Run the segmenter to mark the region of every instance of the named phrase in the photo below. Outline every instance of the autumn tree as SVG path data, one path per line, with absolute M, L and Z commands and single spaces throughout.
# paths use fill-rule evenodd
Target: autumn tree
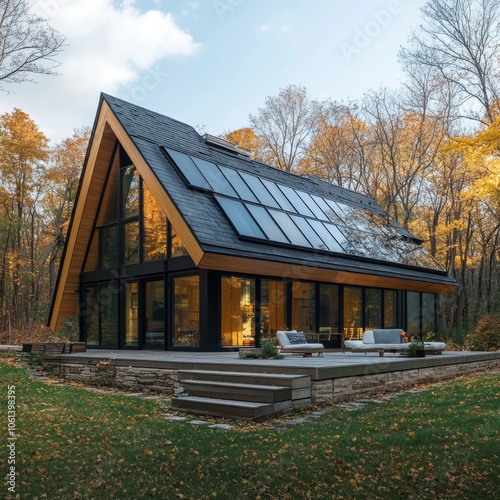
M 2 186 L 2 218 L 4 218 L 0 268 L 0 296 L 3 321 L 7 318 L 19 325 L 25 325 L 33 320 L 37 296 L 37 246 L 39 241 L 35 233 L 38 223 L 37 203 L 43 191 L 42 180 L 45 173 L 45 163 L 48 157 L 48 140 L 26 113 L 17 108 L 11 113 L 5 113 L 0 118 L 0 182 Z
M 33 2 L 29 0 L 2 0 L 0 4 L 0 91 L 5 90 L 5 85 L 27 81 L 33 81 L 33 75 L 38 74 L 53 75 L 58 64 L 55 59 L 62 50 L 65 41 L 64 37 L 48 25 L 46 20 L 32 13 Z
M 301 173 L 311 175 L 347 188 L 361 191 L 376 197 L 380 183 L 379 170 L 373 168 L 373 140 L 372 129 L 364 119 L 356 103 L 339 103 L 330 101 L 322 104 L 317 121 L 304 157 L 301 161 Z
M 76 129 L 72 136 L 61 141 L 51 150 L 49 166 L 45 178 L 45 191 L 41 203 L 44 212 L 45 230 L 48 241 L 46 249 L 46 259 L 48 259 L 48 271 L 50 296 L 52 295 L 55 285 L 57 267 L 65 240 L 79 182 L 80 174 L 84 161 L 90 135 L 90 128 Z
M 251 127 L 245 127 L 221 134 L 222 138 L 238 146 L 238 148 L 249 153 L 252 159 L 258 159 L 261 161 L 265 161 L 262 157 L 263 153 L 260 149 L 258 136 Z
M 249 115 L 249 121 L 259 140 L 259 149 L 264 157 L 269 158 L 270 164 L 286 171 L 294 171 L 298 169 L 299 162 L 303 156 L 318 116 L 319 103 L 309 98 L 305 88 L 293 85 L 280 90 L 278 96 L 268 96 L 265 100 L 265 107 L 260 109 L 257 115 Z

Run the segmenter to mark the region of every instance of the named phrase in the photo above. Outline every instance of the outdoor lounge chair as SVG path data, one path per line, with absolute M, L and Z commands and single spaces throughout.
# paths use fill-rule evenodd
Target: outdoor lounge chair
M 285 353 L 301 353 L 305 357 L 311 357 L 313 353 L 317 353 L 319 357 L 322 356 L 325 349 L 324 348 L 323 344 L 317 343 L 308 343 L 305 333 L 292 330 L 290 331 L 277 331 L 277 337 L 281 348 L 281 352 Z
M 409 350 L 410 343 L 405 340 L 404 331 L 400 329 L 376 329 L 364 331 L 362 340 L 345 340 L 345 346 L 353 350 L 362 350 L 368 348 L 377 348 L 382 349 L 386 352 L 405 352 Z M 425 351 L 430 354 L 440 354 L 446 349 L 446 344 L 442 342 L 424 342 Z

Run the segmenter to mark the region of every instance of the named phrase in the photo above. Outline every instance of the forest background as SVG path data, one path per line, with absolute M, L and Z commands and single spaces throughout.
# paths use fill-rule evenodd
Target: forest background
M 418 237 L 460 285 L 454 293 L 440 298 L 439 326 L 434 335 L 459 347 L 483 349 L 500 348 L 500 96 L 500 0 L 429 0 L 421 10 L 421 22 L 399 54 L 406 77 L 400 88 L 369 90 L 360 101 L 319 101 L 309 96 L 306 88 L 292 84 L 266 99 L 263 107 L 248 117 L 248 127 L 220 134 L 249 152 L 253 158 L 296 174 L 309 175 L 373 196 L 389 215 Z M 91 130 L 83 127 L 53 147 L 35 122 L 19 108 L 0 116 L 0 343 L 47 338 L 50 334 L 45 325 Z M 43 20 L 31 16 L 25 0 L 0 2 L 0 92 L 7 91 L 10 85 L 20 85 L 38 73 L 53 74 L 51 63 L 64 46 L 64 39 Z

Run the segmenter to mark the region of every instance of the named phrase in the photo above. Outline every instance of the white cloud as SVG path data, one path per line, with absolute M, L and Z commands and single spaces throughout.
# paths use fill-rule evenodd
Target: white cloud
M 267 25 L 261 25 L 259 29 L 260 32 L 267 32 L 269 30 L 269 26 Z
M 61 57 L 63 64 L 61 70 L 64 76 L 79 86 L 83 86 L 88 90 L 92 88 L 100 89 L 104 86 L 111 92 L 115 91 L 122 85 L 132 83 L 138 76 L 139 71 L 146 70 L 167 56 L 186 56 L 194 54 L 198 47 L 190 35 L 178 27 L 170 14 L 155 10 L 140 12 L 135 6 L 135 0 L 127 0 L 119 5 L 114 4 L 111 0 L 71 0 L 63 3 L 51 18 L 51 25 L 66 36 L 69 46 Z M 41 2 L 41 7 L 52 5 L 45 0 Z
M 292 27 L 290 26 L 285 25 L 281 26 L 281 31 L 286 32 L 288 32 L 292 30 Z
M 158 9 L 143 11 L 138 10 L 136 0 L 40 0 L 35 5 L 39 14 L 49 19 L 50 25 L 67 37 L 67 45 L 57 60 L 62 63 L 58 70 L 60 77 L 39 77 L 37 85 L 26 83 L 7 89 L 12 91 L 0 105 L 0 112 L 10 111 L 14 106 L 25 110 L 39 124 L 42 131 L 59 139 L 71 135 L 72 128 L 91 123 L 100 91 L 117 95 L 118 90 L 139 84 L 147 73 L 159 74 L 158 66 L 167 66 L 163 59 L 192 56 L 200 47 L 193 39 L 191 35 L 177 26 L 171 14 Z

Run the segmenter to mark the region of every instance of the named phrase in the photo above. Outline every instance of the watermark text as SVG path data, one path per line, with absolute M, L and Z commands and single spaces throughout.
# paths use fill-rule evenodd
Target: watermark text
M 14 385 L 9 385 L 7 388 L 7 446 L 7 463 L 8 467 L 7 480 L 7 488 L 10 493 L 15 493 L 16 489 L 16 446 L 17 442 L 16 429 L 16 389 Z

